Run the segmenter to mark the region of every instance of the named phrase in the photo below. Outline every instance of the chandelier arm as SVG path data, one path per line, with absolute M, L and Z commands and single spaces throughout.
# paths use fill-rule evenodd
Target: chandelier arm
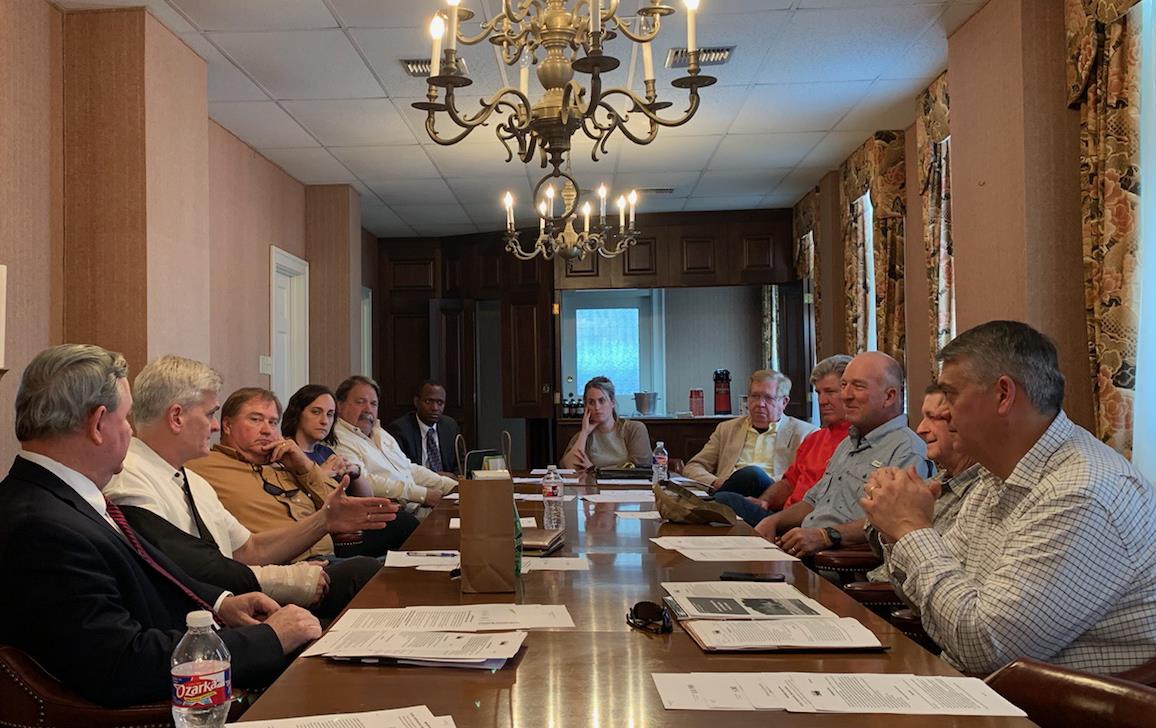
M 613 20 L 617 27 L 625 37 L 636 43 L 644 43 L 652 41 L 659 35 L 659 18 L 655 15 L 653 31 L 648 35 L 637 34 L 631 30 L 629 22 L 625 21 L 621 17 L 614 16 Z
M 472 117 L 463 117 L 452 102 L 452 88 L 447 89 L 446 104 L 446 111 L 453 122 L 463 128 L 474 128 L 483 124 L 498 109 L 504 106 L 509 108 L 512 112 L 511 116 L 517 116 L 519 123 L 519 127 L 524 123 L 528 123 L 529 114 L 523 115 L 523 109 L 530 109 L 530 103 L 527 97 L 518 90 L 511 87 L 507 87 L 498 91 L 489 101 L 481 101 L 482 109 Z M 518 106 L 506 99 L 508 95 L 516 96 L 522 105 Z
M 450 137 L 441 137 L 434 128 L 436 123 L 434 112 L 430 111 L 427 117 L 425 126 L 427 133 L 433 142 L 443 146 L 449 146 L 458 143 L 469 135 L 474 129 L 474 127 L 467 128 L 461 133 L 456 136 Z
M 632 142 L 641 146 L 648 145 L 656 139 L 659 127 L 653 119 L 649 120 L 649 130 L 645 136 L 640 136 L 631 131 L 626 124 L 627 116 L 620 115 L 617 111 L 607 105 L 612 114 L 612 122 L 609 127 L 604 133 L 601 142 L 604 154 L 606 151 L 605 147 L 608 139 L 615 129 L 619 131 Z
M 515 11 L 511 5 L 510 0 L 502 0 L 502 11 L 499 17 L 506 17 L 513 23 L 521 23 L 527 16 L 532 7 L 536 7 L 540 12 L 542 8 L 540 0 L 522 0 L 518 9 Z
M 691 89 L 689 95 L 689 107 L 682 117 L 675 119 L 665 119 L 649 109 L 647 103 L 629 90 L 621 88 L 616 88 L 606 91 L 603 95 L 604 99 L 612 95 L 619 95 L 624 96 L 634 104 L 631 113 L 641 113 L 656 124 L 665 127 L 676 127 L 687 123 L 696 113 L 700 104 L 700 96 L 695 88 Z

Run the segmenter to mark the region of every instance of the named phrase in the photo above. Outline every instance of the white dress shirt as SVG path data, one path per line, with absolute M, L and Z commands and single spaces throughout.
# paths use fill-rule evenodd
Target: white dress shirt
M 371 436 L 367 436 L 358 428 L 339 418 L 334 426 L 338 440 L 337 451 L 346 458 L 360 464 L 363 475 L 370 479 L 375 496 L 400 499 L 404 501 L 421 504 L 425 501 L 429 489 L 434 488 L 445 494 L 450 492 L 458 484 L 455 479 L 440 475 L 419 464 L 412 463 L 402 450 L 396 440 L 376 423 Z

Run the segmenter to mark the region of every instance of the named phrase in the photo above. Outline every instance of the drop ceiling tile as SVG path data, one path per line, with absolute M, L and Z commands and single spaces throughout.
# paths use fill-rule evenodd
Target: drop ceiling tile
M 334 147 L 330 149 L 334 156 L 343 163 L 362 180 L 368 183 L 379 181 L 438 178 L 440 174 L 430 161 L 423 148 L 417 145 L 399 145 L 395 146 L 354 147 Z
M 660 133 L 655 142 L 646 146 L 640 146 L 628 143 L 622 147 L 617 172 L 622 173 L 650 172 L 659 171 L 700 171 L 706 167 L 719 142 L 718 136 L 676 136 Z
M 677 212 L 683 209 L 688 198 L 682 197 L 674 197 L 658 195 L 650 195 L 641 201 L 638 210 L 638 215 L 644 215 L 648 213 L 669 212 Z M 645 232 L 644 226 L 642 231 Z
M 287 30 L 296 29 L 320 29 L 337 27 L 337 22 L 321 0 L 233 0 L 169 0 L 203 30 L 210 31 Z
M 261 153 L 303 184 L 349 184 L 356 180 L 347 168 L 335 159 L 327 150 L 319 148 L 309 149 L 296 149 L 262 149 Z
M 870 81 L 847 82 L 757 85 L 750 87 L 744 102 L 731 108 L 738 111 L 730 128 L 730 133 L 754 133 L 828 131 L 866 95 L 870 87 Z
M 786 168 L 739 171 L 727 171 L 705 172 L 695 188 L 692 198 L 735 196 L 764 196 L 774 190 L 790 171 Z
M 414 144 L 415 138 L 389 99 L 350 99 L 339 100 L 285 101 L 283 107 L 325 146 L 372 146 L 398 144 Z
M 403 205 L 442 204 L 457 204 L 452 192 L 442 179 L 409 179 L 390 181 L 375 181 L 369 185 L 385 204 L 392 206 Z
M 852 131 L 854 132 L 834 131 L 828 133 L 807 155 L 801 163 L 799 167 L 815 168 L 836 169 L 860 146 L 870 137 L 870 132 Z
M 270 101 L 243 101 L 239 102 L 215 102 L 208 105 L 209 116 L 252 147 L 257 148 L 319 147 L 318 143 L 298 124 L 275 103 Z
M 252 33 L 211 33 L 210 38 L 277 99 L 373 98 L 383 96 L 383 91 L 344 34 L 338 30 L 313 30 Z
M 358 191 L 362 205 L 377 205 L 382 204 L 380 200 L 372 190 L 360 181 L 356 180 L 349 183 Z
M 423 226 L 440 225 L 473 224 L 463 208 L 455 202 L 451 201 L 446 203 L 432 204 L 392 205 L 390 207 L 406 222 L 417 229 Z
M 404 27 L 425 29 L 436 10 L 444 4 L 431 0 L 330 0 L 330 4 L 346 27 L 355 28 L 395 28 Z M 465 5 L 478 12 L 477 3 L 467 1 Z
M 419 101 L 426 101 L 426 97 L 391 97 L 394 106 L 420 144 L 431 146 L 438 146 L 430 137 L 425 127 L 428 112 L 413 108 L 412 103 Z M 502 148 L 495 134 L 496 123 L 501 120 L 501 116 L 495 116 L 484 125 L 477 127 L 457 144 L 466 145 L 492 144 Z M 438 112 L 435 117 L 435 130 L 442 139 L 454 138 L 462 132 L 461 128 L 455 125 L 446 112 Z M 467 94 L 455 94 L 455 105 L 460 113 L 472 114 L 482 106 L 478 103 L 482 96 Z M 516 144 L 511 144 L 512 148 L 516 150 Z
M 660 129 L 659 134 L 672 132 L 688 135 L 719 135 L 735 130 L 731 127 L 737 120 L 740 112 L 753 90 L 760 87 L 741 87 L 711 86 L 701 91 L 699 109 L 689 122 L 675 130 Z M 674 106 L 660 114 L 665 118 L 679 118 L 684 114 L 687 107 L 687 97 L 673 88 L 661 98 L 674 102 Z M 752 129 L 749 131 L 770 131 L 779 129 Z
M 789 209 L 794 207 L 802 198 L 802 194 L 796 195 L 792 193 L 787 192 L 783 193 L 773 193 L 764 197 L 760 206 L 761 208 L 782 209 Z
M 764 134 L 729 134 L 724 137 L 710 162 L 709 169 L 713 171 L 726 170 L 740 170 L 793 167 L 799 163 L 817 143 L 825 137 L 825 132 L 802 132 L 798 133 Z
M 759 74 L 760 81 L 765 83 L 873 80 L 896 64 L 906 49 L 942 11 L 941 5 L 906 5 L 902 6 L 850 9 L 796 10 L 786 31 L 778 35 L 769 45 L 769 50 Z
M 209 102 L 224 101 L 267 100 L 269 97 L 200 33 L 185 33 L 180 36 L 207 64 L 207 89 Z
M 701 17 L 696 24 L 697 40 L 700 47 L 717 46 L 735 46 L 728 64 L 718 66 L 705 66 L 701 74 L 717 77 L 719 84 L 741 86 L 763 81 L 759 74 L 760 67 L 769 49 L 775 47 L 788 26 L 792 12 L 777 11 L 743 14 L 728 14 L 709 19 Z M 685 108 L 686 92 L 670 87 L 671 80 L 686 75 L 686 68 L 670 69 L 666 67 L 669 51 L 674 48 L 686 48 L 685 12 L 679 3 L 678 12 L 662 21 L 660 34 L 653 42 L 654 61 L 659 98 L 676 101 L 676 108 Z M 699 91 L 705 100 L 714 87 L 708 87 Z
M 715 16 L 723 16 L 775 10 L 786 10 L 795 5 L 795 0 L 714 0 L 702 3 L 698 12 L 703 20 L 699 22 L 709 22 L 705 19 Z M 685 13 L 685 7 L 680 3 L 665 3 L 675 6 L 678 13 Z
M 943 14 L 923 32 L 915 42 L 899 57 L 895 63 L 888 67 L 881 77 L 885 79 L 918 78 L 930 80 L 946 69 L 948 60 L 948 49 L 947 38 L 983 5 L 970 2 L 947 6 Z
M 163 0 L 62 0 L 53 3 L 64 9 L 69 10 L 80 10 L 96 8 L 131 7 L 147 7 L 154 17 L 175 34 L 182 34 L 198 30 L 192 25 L 178 12 Z
M 428 89 L 424 79 L 408 76 L 400 62 L 403 58 L 428 59 L 431 54 L 431 42 L 426 32 L 411 28 L 357 29 L 350 31 L 351 36 L 381 79 L 389 97 L 421 97 Z M 458 90 L 468 98 L 490 97 L 503 85 L 492 46 L 487 42 L 474 46 L 459 47 L 461 57 L 465 59 L 468 76 L 474 84 Z M 466 105 L 459 103 L 457 108 L 472 112 L 477 104 Z M 516 82 L 516 70 L 510 78 Z
M 479 231 L 477 226 L 471 222 L 448 224 L 433 223 L 420 225 L 416 225 L 415 228 L 419 236 L 424 237 L 446 237 L 469 234 L 475 233 Z
M 494 140 L 491 144 L 459 144 L 445 147 L 428 145 L 425 149 L 443 177 L 472 177 L 488 175 L 496 175 L 502 177 L 513 176 L 512 172 L 522 167 L 523 163 L 516 158 L 510 162 L 506 162 L 506 151 L 498 141 Z
M 941 17 L 938 25 L 943 31 L 948 38 L 985 5 L 986 0 L 978 2 L 965 2 L 957 0 L 945 12 Z
M 361 210 L 361 219 L 363 227 L 380 237 L 409 237 L 415 234 L 411 226 L 404 222 L 388 207 L 381 205 L 362 205 Z
M 790 172 L 768 196 L 778 199 L 787 198 L 791 199 L 792 204 L 814 188 L 828 171 L 822 168 L 797 168 Z
M 481 231 L 500 231 L 504 229 L 505 221 L 505 213 L 504 208 L 496 204 L 470 204 L 465 206 L 466 211 L 472 221 Z
M 765 195 L 741 195 L 739 196 L 713 197 L 695 197 L 689 198 L 683 208 L 684 211 L 704 211 L 727 210 L 755 209 L 763 206 Z
M 904 129 L 914 122 L 916 114 L 916 96 L 926 86 L 922 80 L 905 80 L 881 80 L 873 83 L 868 94 L 835 128 L 840 131 L 862 131 L 871 132 L 887 129 Z
M 913 5 L 936 1 L 934 0 L 799 0 L 797 8 L 853 8 Z M 951 0 L 939 0 L 939 2 L 947 2 Z
M 511 176 L 495 176 L 460 178 L 450 178 L 446 181 L 458 200 L 465 205 L 481 205 L 501 210 L 501 199 L 507 190 L 515 197 L 515 204 L 525 203 L 529 199 L 530 187 L 525 176 L 519 173 Z
M 612 193 L 620 193 L 634 189 L 642 191 L 640 204 L 647 208 L 652 200 L 656 201 L 662 199 L 665 195 L 653 195 L 644 193 L 646 189 L 663 189 L 670 188 L 674 191 L 665 197 L 683 198 L 690 195 L 700 176 L 698 172 L 651 172 L 647 173 L 622 173 L 615 176 Z

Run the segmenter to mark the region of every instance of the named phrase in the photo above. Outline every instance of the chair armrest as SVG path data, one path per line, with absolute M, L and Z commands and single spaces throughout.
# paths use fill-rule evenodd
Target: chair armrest
M 1115 677 L 1137 683 L 1152 687 L 1156 687 L 1156 658 L 1129 670 L 1119 673 Z
M 668 458 L 668 473 L 681 475 L 685 464 L 684 460 L 680 458 Z
M 903 607 L 904 603 L 895 592 L 890 582 L 853 582 L 843 586 L 844 591 L 861 604 L 876 606 L 891 606 L 897 608 Z
M 846 572 L 850 571 L 859 572 L 871 571 L 883 562 L 866 545 L 858 545 L 845 548 L 819 551 L 814 556 L 814 567 L 821 569 Z

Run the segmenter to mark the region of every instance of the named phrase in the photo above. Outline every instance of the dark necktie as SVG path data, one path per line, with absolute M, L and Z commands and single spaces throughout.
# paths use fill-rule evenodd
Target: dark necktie
M 428 468 L 435 472 L 442 472 L 442 465 L 440 451 L 435 429 L 431 427 L 427 429 L 425 438 L 428 464 Z
M 194 499 L 191 492 L 191 488 L 185 471 L 182 467 L 179 472 L 182 480 L 182 488 L 190 508 L 193 519 L 202 540 L 215 547 L 219 546 L 218 545 L 199 513 Z
M 149 566 L 176 586 L 200 609 L 216 613 L 213 607 L 206 602 L 181 581 L 152 558 L 150 554 L 143 547 L 119 507 L 106 499 L 106 504 L 108 515 L 119 528 L 126 540 L 133 549 Z

